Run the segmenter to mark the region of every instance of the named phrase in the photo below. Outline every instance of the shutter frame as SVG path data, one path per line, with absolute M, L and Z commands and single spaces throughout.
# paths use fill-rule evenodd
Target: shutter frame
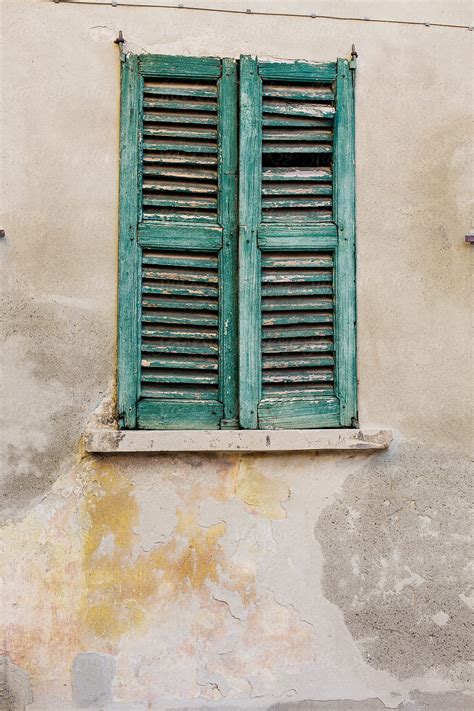
M 237 68 L 236 59 L 222 58 L 222 75 L 220 81 L 220 96 L 223 109 L 219 115 L 219 123 L 221 159 L 219 163 L 219 210 L 223 230 L 222 247 L 219 253 L 220 335 L 219 368 L 221 379 L 221 393 L 224 406 L 220 427 L 225 429 L 238 427 L 238 195 L 237 191 L 238 179 L 238 113 Z
M 284 63 L 241 57 L 241 111 L 240 134 L 241 157 L 240 194 L 240 307 L 240 419 L 242 428 L 308 428 L 350 426 L 356 416 L 355 301 L 355 263 L 354 254 L 355 232 L 354 197 L 354 127 L 352 78 L 347 62 L 318 64 L 302 62 Z M 270 254 L 269 249 L 289 254 L 297 250 L 316 257 L 318 253 L 330 249 L 334 260 L 334 345 L 336 361 L 332 394 L 310 395 L 303 385 L 290 398 L 262 396 L 262 344 L 261 255 Z M 336 109 L 334 143 L 334 204 L 332 220 L 305 220 L 304 213 L 297 224 L 285 219 L 262 222 L 261 213 L 263 183 L 261 172 L 263 148 L 262 143 L 262 79 L 269 81 L 295 82 L 295 87 L 310 82 L 326 82 L 337 81 L 339 116 Z M 267 359 L 267 368 L 280 367 Z M 339 230 L 338 219 L 345 222 Z M 291 316 L 282 322 L 291 324 Z M 342 183 L 335 189 L 338 179 Z
M 357 418 L 357 369 L 356 338 L 356 261 L 355 242 L 356 236 L 355 213 L 355 130 L 354 87 L 352 71 L 347 60 L 338 58 L 337 66 L 334 168 L 335 172 L 334 187 L 334 213 L 338 231 L 338 243 L 336 255 L 336 368 L 336 391 L 340 404 L 340 425 L 350 427 Z
M 256 429 L 258 424 L 257 417 L 258 403 L 261 397 L 261 362 L 260 263 L 260 253 L 257 247 L 257 229 L 260 219 L 261 149 L 261 81 L 258 75 L 256 58 L 248 56 L 240 56 L 240 144 L 239 207 L 239 401 L 239 415 L 241 427 L 245 429 Z
M 121 111 L 120 134 L 120 189 L 118 309 L 118 413 L 120 427 L 131 428 L 136 427 L 136 418 L 140 365 L 140 292 L 141 276 L 140 250 L 137 239 L 137 215 L 139 211 L 138 196 L 139 178 L 138 174 L 139 158 L 139 131 L 141 108 L 141 83 L 138 67 L 138 56 L 127 55 L 121 66 Z

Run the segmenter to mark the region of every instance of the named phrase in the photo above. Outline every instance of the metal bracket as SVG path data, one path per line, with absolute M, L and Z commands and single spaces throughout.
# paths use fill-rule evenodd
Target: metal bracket
M 124 48 L 125 40 L 123 36 L 123 34 L 121 30 L 120 29 L 117 37 L 114 41 L 114 43 L 118 45 L 119 49 L 120 61 L 124 61 L 125 57 Z
M 465 242 L 468 244 L 474 244 L 474 232 L 470 232 L 470 233 L 465 235 Z
M 355 44 L 352 44 L 351 55 L 351 59 L 349 63 L 349 68 L 353 70 L 357 69 L 357 62 L 358 54 L 355 47 Z

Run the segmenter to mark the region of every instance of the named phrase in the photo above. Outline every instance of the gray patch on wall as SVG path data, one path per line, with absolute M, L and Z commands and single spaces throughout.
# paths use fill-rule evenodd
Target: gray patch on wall
M 26 705 L 32 703 L 33 699 L 28 673 L 12 662 L 9 656 L 0 656 L 0 708 L 4 711 L 26 711 Z
M 47 492 L 66 467 L 71 466 L 76 448 L 87 421 L 102 397 L 113 367 L 113 342 L 104 338 L 102 315 L 78 308 L 76 315 L 71 304 L 66 309 L 61 302 L 46 302 L 12 291 L 3 303 L 5 324 L 3 351 L 4 355 L 3 374 L 6 390 L 0 454 L 2 472 L 0 520 L 18 519 L 39 499 Z M 76 322 L 81 322 L 81 331 L 76 330 Z M 102 344 L 99 351 L 96 344 Z
M 85 708 L 102 706 L 112 701 L 112 692 L 111 687 L 115 672 L 115 660 L 112 656 L 90 652 L 77 654 L 72 665 L 72 692 L 73 702 L 80 708 Z
M 384 711 L 387 707 L 378 699 L 366 699 L 361 701 L 351 700 L 330 700 L 326 701 L 306 700 L 301 701 L 275 704 L 269 707 L 267 711 Z
M 469 510 L 471 467 L 469 460 L 443 450 L 426 449 L 416 444 L 406 444 L 371 459 L 364 469 L 348 477 L 339 498 L 321 514 L 314 533 L 324 553 L 323 589 L 327 598 L 342 609 L 347 625 L 368 663 L 378 669 L 387 670 L 402 677 L 425 673 L 427 669 L 438 668 L 462 686 L 469 680 L 468 660 L 472 658 L 473 642 L 469 629 L 469 600 L 470 578 L 467 563 L 469 552 Z
M 416 691 L 411 694 L 411 700 L 403 703 L 397 707 L 397 711 L 469 711 L 474 708 L 472 699 L 463 693 L 421 693 Z M 280 703 L 270 706 L 266 711 L 382 711 L 387 708 L 379 699 L 368 699 L 360 701 L 350 700 L 316 701 L 308 700 L 296 702 Z
M 411 694 L 412 702 L 406 703 L 406 711 L 473 711 L 474 707 L 474 701 L 472 697 L 462 693 L 423 693 L 416 691 Z

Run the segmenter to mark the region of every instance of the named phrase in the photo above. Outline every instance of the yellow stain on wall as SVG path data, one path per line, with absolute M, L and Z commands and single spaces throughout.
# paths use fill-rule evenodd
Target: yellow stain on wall
M 269 478 L 257 470 L 254 463 L 243 457 L 238 468 L 236 483 L 236 495 L 257 513 L 269 519 L 282 519 L 286 517 L 286 512 L 280 502 L 289 498 L 289 489 L 285 482 Z
M 150 555 L 153 567 L 161 573 L 160 583 L 166 587 L 173 594 L 186 591 L 190 588 L 195 589 L 202 588 L 207 581 L 214 582 L 218 580 L 219 566 L 223 564 L 223 552 L 218 540 L 225 534 L 226 527 L 223 522 L 206 528 L 199 525 L 196 510 L 185 511 L 177 509 L 177 524 L 174 537 L 169 543 L 157 547 Z
M 147 617 L 147 608 L 151 603 L 161 605 L 178 594 L 201 588 L 209 581 L 218 580 L 220 560 L 223 555 L 219 540 L 225 532 L 225 524 L 221 523 L 207 528 L 199 526 L 196 509 L 177 509 L 177 525 L 172 539 L 167 544 L 160 544 L 151 552 L 137 554 L 139 540 L 133 530 L 138 525 L 139 507 L 133 495 L 133 485 L 112 467 L 95 463 L 93 481 L 89 482 L 85 496 L 86 529 L 85 533 L 83 565 L 85 577 L 85 593 L 82 601 L 81 616 L 90 632 L 115 640 L 133 627 L 142 627 Z

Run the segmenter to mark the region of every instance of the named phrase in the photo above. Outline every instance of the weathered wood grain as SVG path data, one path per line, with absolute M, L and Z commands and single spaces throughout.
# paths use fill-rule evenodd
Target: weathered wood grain
M 119 274 L 118 297 L 118 408 L 120 420 L 124 427 L 131 428 L 136 427 L 136 405 L 138 398 L 140 371 L 139 359 L 140 289 L 140 249 L 137 239 L 137 224 L 139 212 L 138 172 L 139 148 L 139 128 L 141 121 L 141 109 L 140 78 L 138 70 L 138 58 L 129 54 L 121 65 L 121 114 L 120 137 L 120 206 L 119 229 Z
M 144 54 L 139 56 L 139 65 L 141 73 L 146 76 L 153 76 L 177 78 L 193 77 L 197 79 L 218 78 L 221 72 L 221 60 L 213 57 L 195 57 L 173 56 Z
M 260 252 L 257 245 L 257 228 L 260 221 L 261 197 L 261 81 L 258 75 L 256 58 L 245 56 L 240 60 L 240 182 L 239 217 L 240 221 L 239 244 L 239 324 L 240 342 L 239 346 L 240 410 L 240 426 L 246 429 L 257 428 L 257 408 L 261 393 L 261 372 L 260 279 Z
M 274 400 L 270 398 L 261 401 L 258 414 L 260 426 L 266 429 L 286 428 L 291 429 L 337 427 L 339 420 L 339 401 L 334 396 L 314 398 L 308 397 L 308 399 L 293 400 L 288 397 L 284 400 Z
M 356 299 L 355 280 L 356 276 L 355 253 L 355 193 L 354 102 L 352 75 L 347 60 L 339 59 L 337 65 L 337 110 L 335 124 L 335 151 L 334 212 L 338 230 L 338 247 L 336 253 L 335 286 L 336 294 L 336 390 L 340 403 L 340 424 L 346 426 L 350 426 L 353 418 L 357 418 L 356 352 Z
M 239 352 L 238 335 L 238 154 L 238 89 L 237 62 L 232 59 L 222 59 L 222 75 L 219 81 L 219 102 L 218 119 L 219 141 L 219 219 L 223 232 L 222 247 L 219 254 L 219 306 L 220 310 L 219 333 L 219 371 L 220 375 L 219 396 L 223 403 L 223 415 L 221 427 L 238 426 L 238 393 L 239 389 L 238 374 L 238 356 Z
M 270 83 L 265 83 L 262 93 L 264 97 L 272 97 L 290 99 L 315 101 L 316 100 L 331 101 L 336 97 L 330 88 L 322 86 L 304 86 Z
M 264 79 L 273 81 L 277 80 L 299 82 L 332 82 L 336 76 L 336 63 L 332 62 L 326 63 L 316 63 L 308 62 L 303 60 L 299 61 L 280 61 L 266 60 L 258 59 L 258 68 L 260 76 Z
M 138 237 L 140 245 L 152 249 L 170 249 L 183 250 L 180 260 L 186 260 L 186 252 L 206 251 L 216 251 L 222 246 L 222 228 L 217 226 L 192 223 L 184 225 L 182 224 L 182 215 L 179 216 L 180 223 L 167 224 L 163 222 L 146 222 L 141 224 L 138 229 Z M 145 263 L 151 264 L 153 257 L 149 254 L 144 256 Z M 184 261 L 179 262 L 173 261 L 176 265 L 180 264 L 184 266 Z
M 180 401 L 176 402 L 170 401 L 142 400 L 138 407 L 138 426 L 143 429 L 217 429 L 223 414 L 223 404 L 217 401 Z

